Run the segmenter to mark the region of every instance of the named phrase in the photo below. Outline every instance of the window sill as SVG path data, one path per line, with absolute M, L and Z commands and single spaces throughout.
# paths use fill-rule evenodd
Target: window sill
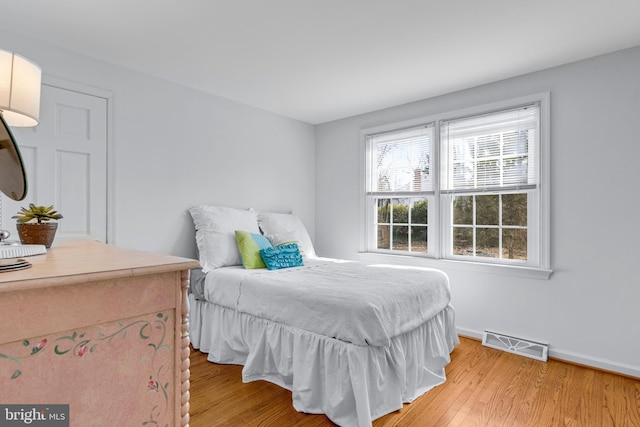
M 512 276 L 529 279 L 548 280 L 554 270 L 549 269 L 521 266 L 514 265 L 494 264 L 458 260 L 440 259 L 425 257 L 418 257 L 402 255 L 370 252 L 360 252 L 358 255 L 358 260 L 366 263 L 377 263 L 382 262 L 391 264 L 420 266 L 441 269 L 441 270 L 452 269 L 490 274 Z

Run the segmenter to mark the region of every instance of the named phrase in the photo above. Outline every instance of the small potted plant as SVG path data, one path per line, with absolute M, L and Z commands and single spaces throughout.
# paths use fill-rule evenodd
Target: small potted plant
M 20 240 L 22 244 L 44 244 L 46 248 L 50 248 L 55 236 L 58 224 L 57 222 L 48 222 L 56 219 L 56 221 L 64 217 L 51 206 L 40 206 L 30 203 L 28 209 L 24 207 L 15 215 L 12 218 L 17 220 L 17 229 Z

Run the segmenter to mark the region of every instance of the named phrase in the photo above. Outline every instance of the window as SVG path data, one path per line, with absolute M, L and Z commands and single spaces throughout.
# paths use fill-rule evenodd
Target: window
M 421 121 L 364 131 L 366 167 L 365 200 L 366 214 L 364 243 L 366 251 L 495 264 L 548 269 L 548 166 L 545 161 L 548 128 L 543 122 L 548 113 L 548 95 L 539 95 L 529 98 L 471 110 L 433 117 Z
M 429 223 L 428 212 L 429 200 L 434 198 L 431 162 L 435 128 L 431 125 L 427 125 L 374 135 L 369 138 L 370 154 L 369 180 L 370 184 L 370 202 L 373 209 L 372 216 L 376 237 L 373 249 L 392 251 L 428 253 L 428 240 Z

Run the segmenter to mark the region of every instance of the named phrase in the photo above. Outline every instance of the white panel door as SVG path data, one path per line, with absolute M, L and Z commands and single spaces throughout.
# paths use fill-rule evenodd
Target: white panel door
M 11 128 L 20 149 L 27 174 L 28 186 L 27 197 L 18 203 L 3 195 L 2 202 L 2 227 L 11 232 L 10 240 L 18 239 L 15 222 L 11 217 L 23 206 L 33 203 L 40 205 L 54 205 L 64 218 L 60 220 L 55 241 L 75 239 L 91 239 L 105 242 L 107 237 L 107 99 L 47 85 L 42 85 L 39 125 L 33 128 Z

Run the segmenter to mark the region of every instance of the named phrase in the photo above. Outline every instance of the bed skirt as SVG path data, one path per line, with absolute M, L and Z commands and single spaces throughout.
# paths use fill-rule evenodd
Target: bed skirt
M 373 420 L 398 409 L 446 380 L 444 367 L 450 362 L 450 353 L 459 340 L 455 330 L 455 314 L 453 308 L 449 306 L 425 323 L 412 331 L 393 338 L 388 347 L 371 347 L 355 345 L 238 312 L 232 309 L 197 299 L 190 293 L 190 339 L 194 348 L 208 354 L 208 360 L 215 363 L 244 365 L 242 373 L 244 382 L 266 380 L 292 391 L 293 405 L 297 411 L 313 414 L 324 414 L 338 426 L 370 426 Z

